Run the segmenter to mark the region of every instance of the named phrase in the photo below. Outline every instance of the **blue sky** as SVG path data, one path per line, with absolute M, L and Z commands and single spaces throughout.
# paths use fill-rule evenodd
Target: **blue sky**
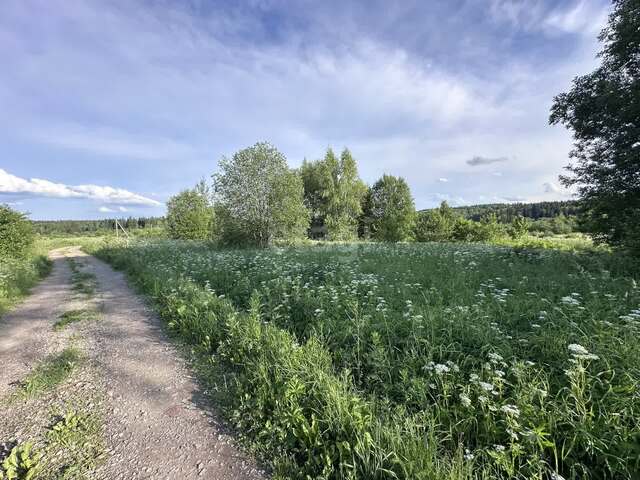
M 453 205 L 496 202 L 568 199 L 571 194 L 558 186 L 557 177 L 568 162 L 572 136 L 562 128 L 547 125 L 552 96 L 567 89 L 573 76 L 590 71 L 596 65 L 597 37 L 611 5 L 604 0 L 554 0 L 330 1 L 204 1 L 5 0 L 0 5 L 0 199 L 38 219 L 97 218 L 118 215 L 161 215 L 167 197 L 214 173 L 219 159 L 258 141 L 270 141 L 286 155 L 291 166 L 322 157 L 327 147 L 352 149 L 364 180 L 372 184 L 383 172 L 406 177 L 420 209 L 448 200 Z

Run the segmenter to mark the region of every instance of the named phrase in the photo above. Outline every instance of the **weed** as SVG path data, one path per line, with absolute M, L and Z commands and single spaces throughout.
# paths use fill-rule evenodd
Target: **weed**
M 61 465 L 56 466 L 60 473 L 59 478 L 75 478 L 95 467 L 102 457 L 103 447 L 101 437 L 101 425 L 96 415 L 75 410 L 68 410 L 64 413 L 56 416 L 53 424 L 47 434 L 48 449 L 50 453 L 55 453 L 54 457 L 60 461 Z
M 68 263 L 72 272 L 72 289 L 84 295 L 91 296 L 95 293 L 96 285 L 96 278 L 94 274 L 90 272 L 82 271 L 81 268 L 85 265 L 71 257 L 67 259 Z
M 39 364 L 33 370 L 21 383 L 19 389 L 19 394 L 24 397 L 31 398 L 38 396 L 42 392 L 50 390 L 54 388 L 66 379 L 80 360 L 80 354 L 78 350 L 72 347 L 67 347 L 62 352 L 48 357 Z
M 73 310 L 70 310 L 62 314 L 59 318 L 54 324 L 54 330 L 58 331 L 62 329 L 66 326 L 72 323 L 88 320 L 92 320 L 96 319 L 98 315 L 96 311 L 89 309 L 77 309 Z
M 0 466 L 0 480 L 31 480 L 40 472 L 41 468 L 40 460 L 43 454 L 34 451 L 32 443 L 28 442 L 14 446 L 8 457 L 3 460 Z

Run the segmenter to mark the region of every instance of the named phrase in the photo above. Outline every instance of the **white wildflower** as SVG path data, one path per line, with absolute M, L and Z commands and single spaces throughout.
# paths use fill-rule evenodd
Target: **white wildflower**
M 520 412 L 517 406 L 508 404 L 510 405 L 503 405 L 500 409 L 502 412 L 506 414 L 514 417 L 518 417 L 520 414 Z

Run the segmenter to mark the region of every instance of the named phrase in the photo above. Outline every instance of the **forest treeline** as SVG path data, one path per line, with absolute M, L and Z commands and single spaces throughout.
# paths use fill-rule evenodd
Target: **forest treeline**
M 32 221 L 33 228 L 35 232 L 42 235 L 63 234 L 76 234 L 81 235 L 86 234 L 101 233 L 115 230 L 116 220 L 127 230 L 131 230 L 155 228 L 163 228 L 165 222 L 164 217 L 129 217 L 116 219 L 112 218 L 92 220 L 36 220 Z
M 516 217 L 520 216 L 534 220 L 545 218 L 554 218 L 559 216 L 572 217 L 578 216 L 582 212 L 578 201 L 571 200 L 565 201 L 550 201 L 527 203 L 498 203 L 453 207 L 455 211 L 464 217 L 473 220 L 478 221 L 485 215 L 494 213 L 497 217 L 499 222 L 504 223 L 512 222 Z

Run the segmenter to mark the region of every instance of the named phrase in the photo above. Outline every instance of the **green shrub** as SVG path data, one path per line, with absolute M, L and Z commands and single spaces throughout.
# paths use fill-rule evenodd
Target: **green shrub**
M 169 199 L 167 206 L 166 227 L 170 237 L 175 239 L 188 240 L 203 240 L 212 238 L 214 222 L 214 211 L 203 188 L 196 187 L 195 189 L 185 190 Z
M 34 242 L 34 235 L 33 228 L 30 222 L 23 213 L 18 212 L 5 205 L 0 205 L 0 257 L 10 258 L 25 257 L 28 253 Z

